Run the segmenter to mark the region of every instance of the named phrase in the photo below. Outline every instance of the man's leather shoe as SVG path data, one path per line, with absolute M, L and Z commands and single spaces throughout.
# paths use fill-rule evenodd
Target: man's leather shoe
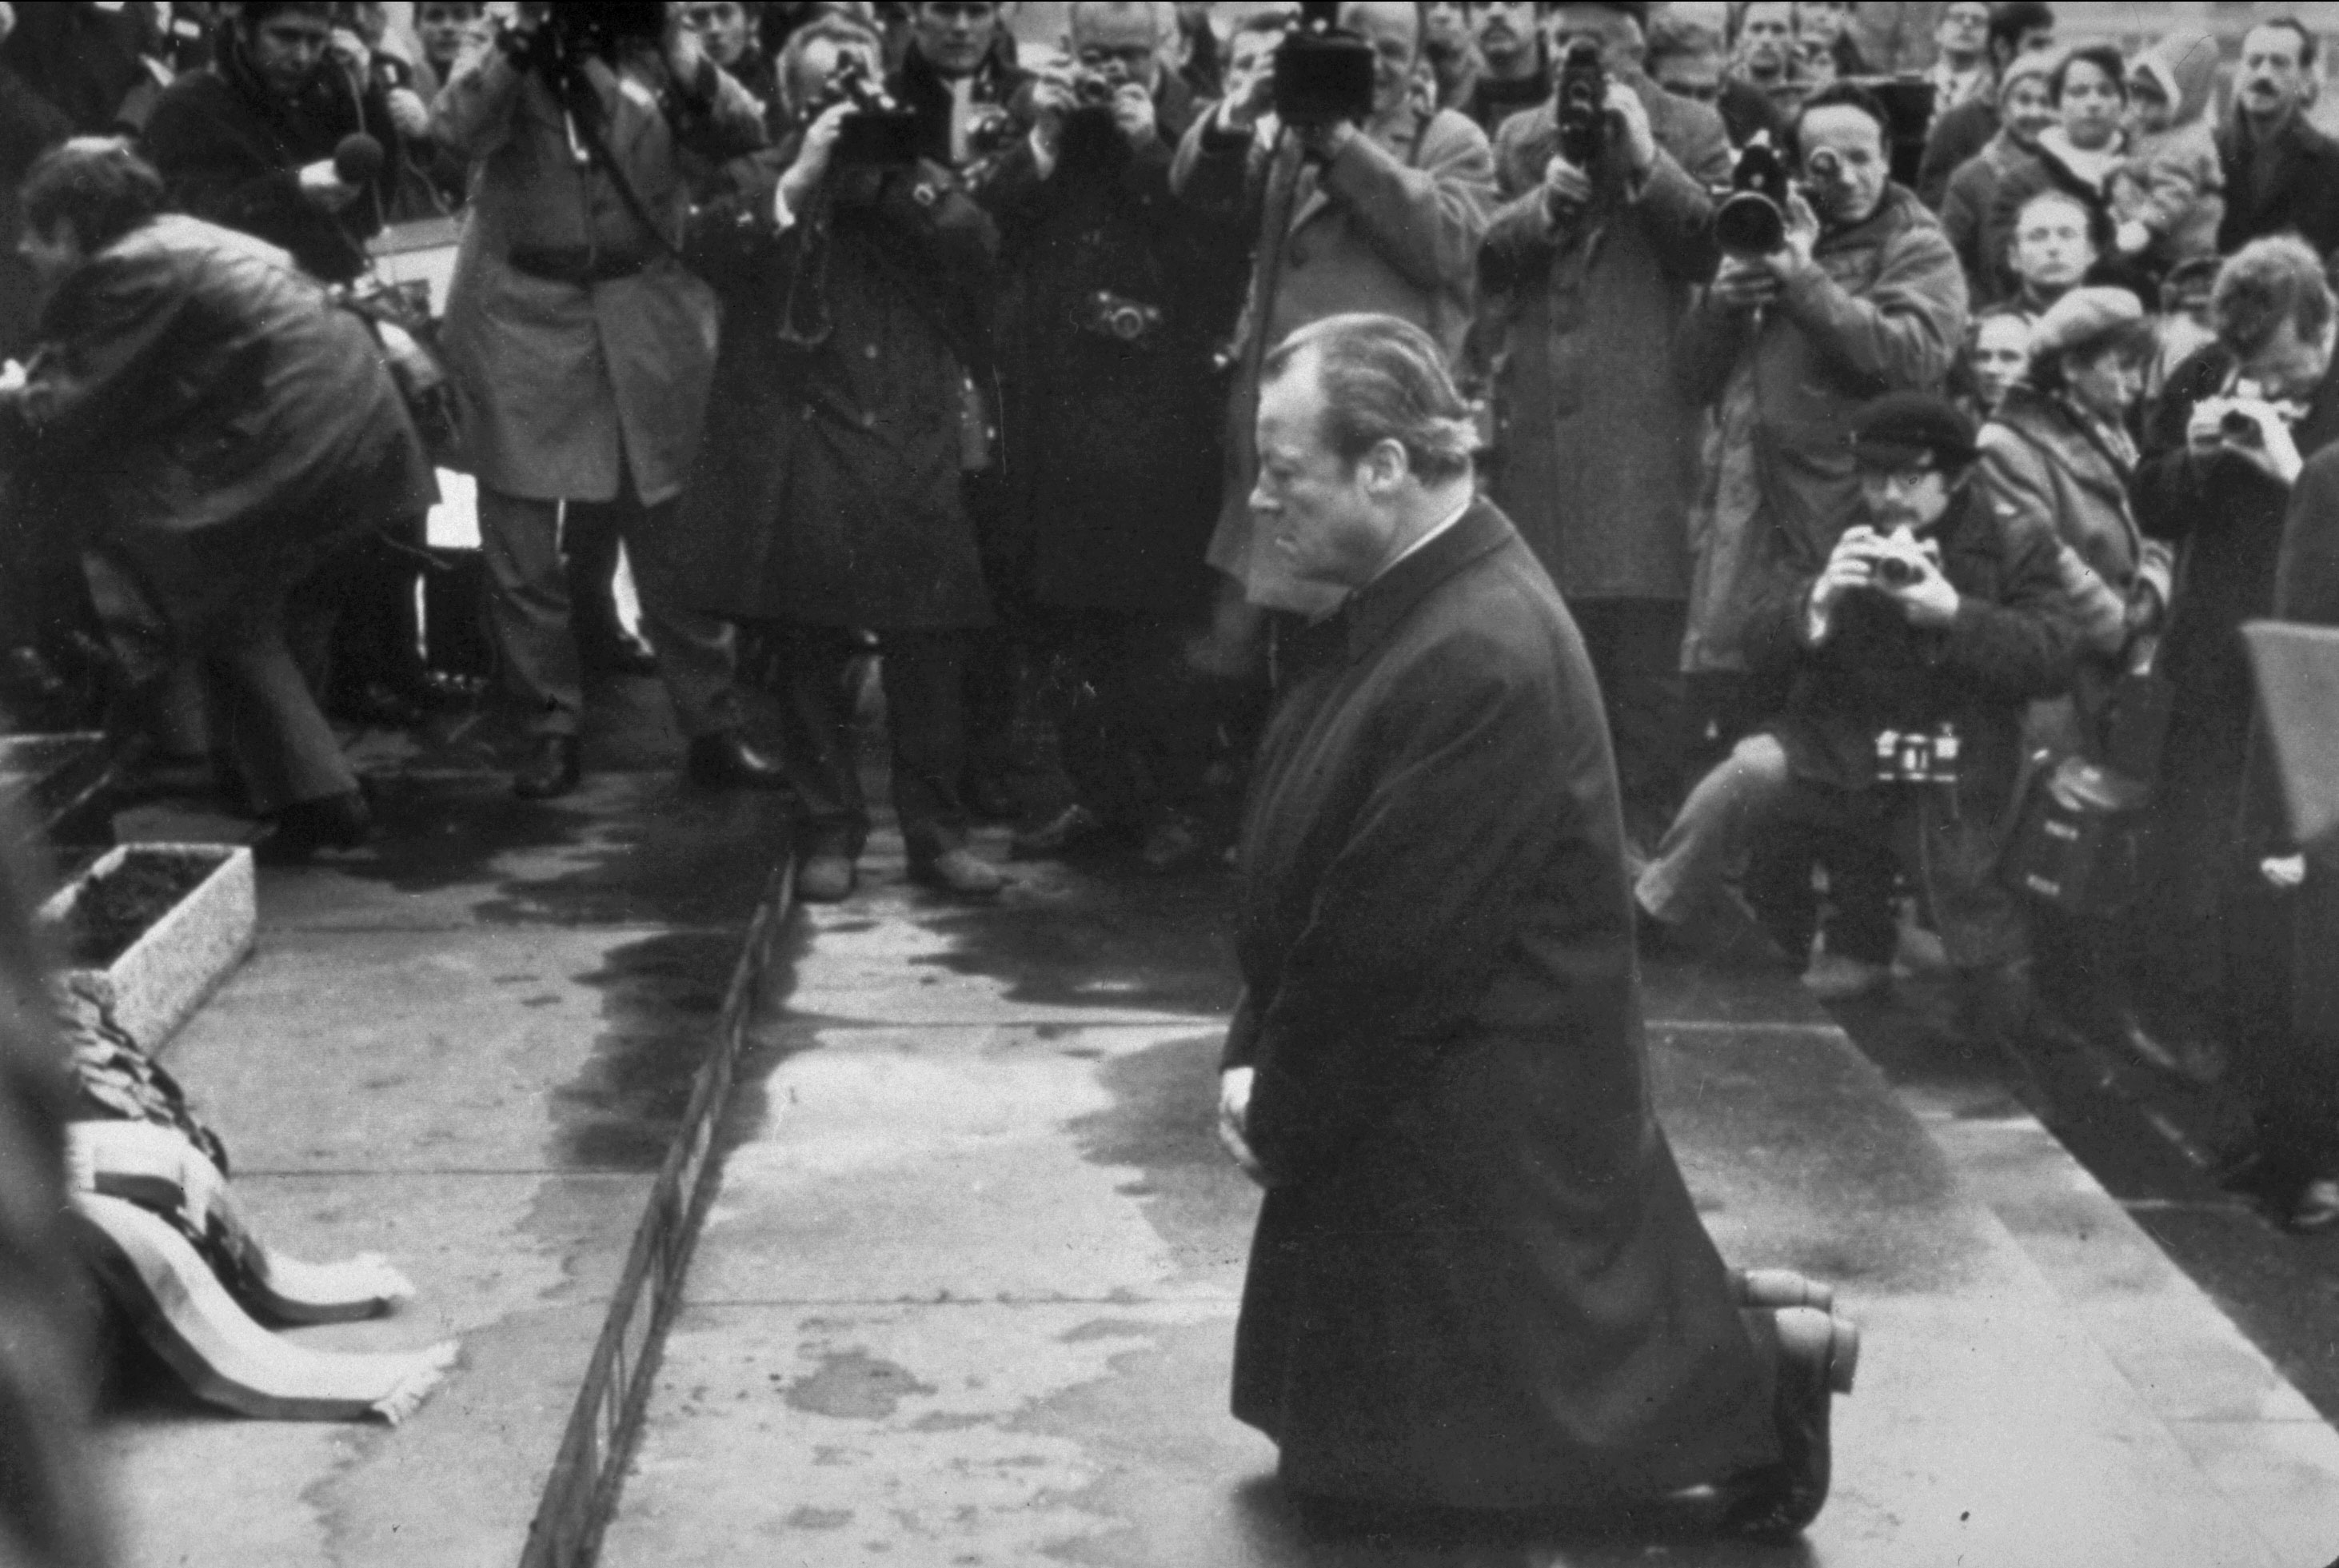
M 1859 1360 L 1860 1338 L 1856 1326 L 1822 1310 L 1793 1307 L 1775 1313 L 1778 1350 L 1773 1405 L 1781 1457 L 1779 1464 L 1741 1483 L 1722 1521 L 1727 1531 L 1753 1539 L 1781 1542 L 1800 1534 L 1823 1508 L 1831 1481 L 1831 1410 L 1832 1395 L 1850 1392 Z
M 923 856 L 913 856 L 908 871 L 913 883 L 962 898 L 990 898 L 1001 893 L 1006 881 L 998 870 L 962 846 Z
M 844 902 L 851 896 L 856 885 L 856 869 L 854 860 L 845 854 L 830 853 L 808 855 L 798 867 L 795 879 L 795 896 L 800 902 L 813 903 L 832 903 Z
M 574 790 L 581 780 L 581 740 L 576 735 L 556 735 L 539 736 L 527 763 L 515 774 L 514 794 L 523 800 L 540 801 L 560 797 Z
M 256 857 L 269 864 L 299 864 L 321 849 L 354 849 L 365 845 L 373 836 L 373 818 L 361 792 L 352 792 L 300 802 L 286 806 L 276 815 L 274 832 L 257 847 Z
M 784 768 L 752 747 L 735 728 L 699 736 L 690 742 L 686 770 L 692 783 L 713 789 L 786 789 L 789 782 Z
M 1012 838 L 1010 854 L 1016 860 L 1062 858 L 1096 844 L 1110 833 L 1109 824 L 1087 807 L 1075 803 L 1039 826 L 1017 831 Z

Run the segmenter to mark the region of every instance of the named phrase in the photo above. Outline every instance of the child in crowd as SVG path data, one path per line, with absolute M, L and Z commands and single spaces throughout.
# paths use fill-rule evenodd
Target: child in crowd
M 2138 260 L 2156 276 L 2194 257 L 2214 256 L 2224 210 L 2221 167 L 2209 114 L 2218 62 L 2217 46 L 2206 33 L 2178 30 L 2137 58 L 2128 70 L 2131 119 L 2128 156 L 2107 183 L 2120 256 Z

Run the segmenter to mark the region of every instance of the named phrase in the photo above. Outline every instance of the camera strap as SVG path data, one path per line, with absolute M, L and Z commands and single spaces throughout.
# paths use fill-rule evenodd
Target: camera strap
M 572 106 L 566 109 L 570 124 L 591 165 L 607 174 L 622 204 L 640 227 L 648 232 L 659 251 L 678 261 L 684 261 L 681 251 L 666 229 L 654 218 L 622 164 L 613 153 L 606 137 L 605 115 L 598 113 L 597 96 L 591 113 Z M 589 81 L 578 70 L 579 84 L 586 92 L 594 92 Z

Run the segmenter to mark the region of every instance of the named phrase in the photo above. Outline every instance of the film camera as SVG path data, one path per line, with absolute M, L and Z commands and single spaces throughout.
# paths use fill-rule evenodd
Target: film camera
M 1888 535 L 1870 532 L 1868 538 L 1859 541 L 1876 584 L 1887 589 L 1905 588 L 1918 582 L 1937 566 L 1937 547 L 1919 541 L 1910 530 L 1903 528 Z
M 2248 394 L 2255 388 L 2246 385 L 2236 396 L 2208 401 L 2196 413 L 2216 417 L 2218 434 L 2223 442 L 2242 449 L 2262 450 L 2265 444 L 2265 431 L 2259 416 L 2268 411 L 2286 423 L 2294 423 L 2304 412 L 2295 404 L 2273 403 Z
M 632 44 L 660 43 L 667 31 L 667 9 L 659 0 L 567 0 L 543 7 L 539 23 L 531 33 L 508 29 L 500 42 L 518 64 L 556 76 L 592 57 L 610 58 Z
M 915 113 L 902 106 L 890 95 L 857 54 L 842 54 L 823 89 L 819 107 L 823 112 L 840 103 L 849 103 L 854 108 L 840 128 L 834 156 L 841 164 L 902 166 L 915 163 L 919 155 L 919 129 Z
M 1570 44 L 1556 75 L 1556 121 L 1560 153 L 1575 169 L 1589 172 L 1605 149 L 1610 131 L 1607 104 L 1607 79 L 1597 44 L 1581 37 Z
M 1338 25 L 1337 0 L 1301 0 L 1299 20 L 1277 48 L 1274 59 L 1274 112 L 1283 123 L 1302 129 L 1369 118 L 1375 103 L 1375 54 L 1363 37 Z
M 1773 253 L 1785 243 L 1790 197 L 1795 187 L 1785 155 L 1772 143 L 1768 132 L 1758 132 L 1739 153 L 1732 170 L 1732 190 L 1715 211 L 1715 239 L 1726 254 L 1742 261 Z M 1823 148 L 1812 153 L 1809 172 L 1818 182 L 1831 181 L 1840 170 L 1840 160 L 1832 151 Z
M 1875 740 L 1876 780 L 1879 784 L 1955 786 L 1959 777 L 1961 740 L 1953 724 L 1944 721 L 1930 729 L 1889 729 L 1880 732 Z

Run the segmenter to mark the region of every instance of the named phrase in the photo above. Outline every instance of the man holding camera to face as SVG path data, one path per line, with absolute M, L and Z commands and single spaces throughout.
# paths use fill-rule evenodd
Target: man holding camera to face
M 1691 576 L 1689 528 L 1702 414 L 1675 377 L 1672 349 L 1680 326 L 1716 264 L 1710 188 L 1728 181 L 1732 157 L 1722 121 L 1712 107 L 1668 95 L 1640 71 L 1645 5 L 1570 3 L 1553 7 L 1546 32 L 1558 89 L 1542 106 L 1507 121 L 1495 142 L 1497 181 L 1507 202 L 1489 226 L 1480 268 L 1498 429 L 1488 487 L 1551 574 L 1582 629 L 1598 675 L 1623 783 L 1628 833 L 1645 848 L 1663 828 L 1680 801 L 1680 653 Z
M 2232 841 L 2247 748 L 2254 695 L 2239 627 L 2272 614 L 2285 517 L 2304 462 L 2339 439 L 2339 375 L 2333 374 L 2339 314 L 2315 251 L 2294 236 L 2255 241 L 2226 261 L 2212 291 L 2211 316 L 2217 339 L 2172 371 L 2134 486 L 2139 527 L 2178 548 L 2178 585 L 2156 670 L 2171 685 L 2171 710 L 2155 801 L 2159 880 L 2147 903 L 2143 934 L 2160 1032 L 2176 1056 L 2204 1076 L 2218 1054 L 2213 1043 L 2227 1005 L 2229 910 L 2236 874 Z
M 1884 391 L 1935 390 L 1952 366 L 1965 326 L 1968 290 L 1954 251 L 1930 213 L 1890 177 L 1888 114 L 1864 90 L 1844 84 L 1812 95 L 1795 123 L 1798 181 L 1781 191 L 1734 194 L 1738 212 L 1769 204 L 1768 222 L 1745 225 L 1716 221 L 1725 254 L 1712 287 L 1683 327 L 1678 360 L 1693 396 L 1715 407 L 1720 429 L 1700 508 L 1702 530 L 1689 611 L 1684 668 L 1731 684 L 1748 666 L 1742 638 L 1742 612 L 1774 567 L 1816 573 L 1860 502 L 1856 470 L 1843 439 L 1853 411 Z M 1753 146 L 1740 160 L 1743 172 L 1764 148 Z
M 466 54 L 431 106 L 434 134 L 474 162 L 474 197 L 448 300 L 444 342 L 449 370 L 465 398 L 467 446 L 478 477 L 483 551 L 494 586 L 492 616 L 509 678 L 526 706 L 536 744 L 514 786 L 525 799 L 566 794 L 580 779 L 584 688 L 560 544 L 562 533 L 611 519 L 627 544 L 657 666 L 690 744 L 689 774 L 709 787 L 776 787 L 783 774 L 742 740 L 729 627 L 679 605 L 665 548 L 672 506 L 699 441 L 715 358 L 717 300 L 677 256 L 694 175 L 764 143 L 760 106 L 708 58 L 697 36 L 660 4 L 528 5 L 507 29 Z
M 725 171 L 735 193 L 701 210 L 693 257 L 723 292 L 724 331 L 708 427 L 677 524 L 692 606 L 760 626 L 778 654 L 785 764 L 800 805 L 798 897 L 814 902 L 851 896 L 872 823 L 859 779 L 851 665 L 878 635 L 893 788 L 912 880 L 960 898 L 991 897 L 1002 890 L 1000 873 L 968 849 L 966 658 L 971 636 L 994 620 L 963 481 L 983 424 L 966 397 L 972 370 L 986 367 L 997 237 L 993 222 L 939 162 L 921 156 L 918 120 L 878 86 L 879 39 L 856 20 L 817 18 L 792 35 L 780 61 L 780 88 L 790 127 L 779 146 Z
M 1872 399 L 1849 421 L 1859 522 L 1843 531 L 1817 567 L 1784 571 L 1745 616 L 1744 646 L 1751 666 L 1784 687 L 1784 705 L 1697 786 L 1634 890 L 1643 920 L 1659 942 L 1693 926 L 1719 897 L 1724 873 L 1763 835 L 1787 828 L 1831 846 L 1831 865 L 1889 887 L 1895 860 L 1920 887 L 1950 961 L 1964 980 L 1967 1032 L 1999 1046 L 2018 1046 L 2028 1021 L 2024 928 L 2011 892 L 1996 877 L 2002 825 L 2018 770 L 2025 705 L 2068 687 L 2079 634 L 2066 606 L 2052 530 L 2002 519 L 1966 479 L 1977 455 L 1971 421 L 1938 395 L 1903 391 Z M 1831 948 L 1866 962 L 1889 963 L 1896 940 L 1888 899 L 1841 896 L 1830 934 Z M 1791 924 L 1811 912 L 1761 911 Z
M 1323 35 L 1304 22 L 1311 44 L 1288 40 L 1266 69 L 1193 125 L 1178 151 L 1172 185 L 1188 205 L 1260 235 L 1237 349 L 1241 353 L 1229 412 L 1228 475 L 1209 559 L 1242 590 L 1223 594 L 1213 662 L 1236 665 L 1257 624 L 1239 604 L 1311 612 L 1327 609 L 1339 595 L 1292 578 L 1271 552 L 1258 548 L 1248 502 L 1255 477 L 1253 434 L 1258 363 L 1268 349 L 1306 324 L 1338 312 L 1374 311 L 1394 315 L 1426 330 L 1449 357 L 1457 356 L 1475 309 L 1477 252 L 1495 196 L 1491 152 L 1484 131 L 1459 113 L 1418 107 L 1413 92 L 1421 39 L 1416 5 L 1353 2 L 1337 6 L 1338 29 L 1372 51 L 1368 103 L 1299 104 L 1277 84 Z M 1284 127 L 1275 143 L 1262 145 L 1255 128 L 1271 110 Z
M 1231 325 L 1243 277 L 1239 236 L 1179 207 L 1169 192 L 1171 157 L 1199 113 L 1190 91 L 1161 60 L 1176 20 L 1169 0 L 1092 0 L 1070 9 L 1071 68 L 1035 82 L 1033 133 L 993 171 L 984 199 L 1002 224 L 1003 294 L 998 330 L 1006 409 L 1005 501 L 989 555 L 993 587 L 1028 607 L 1037 642 L 1062 666 L 1042 688 L 1078 799 L 1017 834 L 1018 854 L 1056 856 L 1110 833 L 1141 840 L 1148 866 L 1163 872 L 1196 863 L 1208 851 L 1199 822 L 1211 727 L 1180 658 L 1183 641 L 1206 622 L 1211 582 L 1204 557 L 1218 498 L 1221 392 L 1212 358 Z

